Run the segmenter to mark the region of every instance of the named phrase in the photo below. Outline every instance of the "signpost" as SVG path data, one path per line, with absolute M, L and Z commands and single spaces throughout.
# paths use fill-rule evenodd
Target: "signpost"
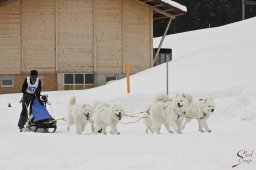
M 169 63 L 168 65 L 169 61 L 171 61 L 171 57 L 172 58 L 170 54 L 166 56 L 166 66 L 167 64 L 166 71 L 166 93 L 168 97 L 169 89 L 169 65 L 168 67 Z
M 126 71 L 127 85 L 127 93 L 130 94 L 130 65 L 128 64 L 126 64 Z

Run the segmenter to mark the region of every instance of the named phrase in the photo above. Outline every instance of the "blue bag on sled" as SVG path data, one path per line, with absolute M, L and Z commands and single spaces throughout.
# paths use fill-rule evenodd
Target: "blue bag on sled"
M 57 121 L 51 116 L 46 108 L 47 107 L 38 101 L 40 100 L 35 99 L 35 100 L 32 107 L 33 122 L 35 126 L 35 132 L 40 128 L 46 129 L 53 128 L 53 131 L 51 132 L 55 132 L 57 127 L 56 124 Z

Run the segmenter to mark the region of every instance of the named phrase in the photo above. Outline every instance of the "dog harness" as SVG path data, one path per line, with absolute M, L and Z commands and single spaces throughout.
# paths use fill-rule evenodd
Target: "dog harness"
M 86 119 L 90 121 L 89 113 L 86 114 L 85 112 L 84 114 L 86 118 Z
M 187 117 L 186 112 L 184 112 L 186 118 L 195 119 L 202 119 L 208 114 L 204 113 L 203 112 L 203 116 L 200 118 L 195 118 Z

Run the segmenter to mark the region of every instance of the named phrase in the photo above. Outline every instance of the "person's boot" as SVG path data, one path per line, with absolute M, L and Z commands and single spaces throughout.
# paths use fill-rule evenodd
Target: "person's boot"
M 20 132 L 24 132 L 25 130 L 25 128 L 23 127 L 21 127 L 19 128 Z

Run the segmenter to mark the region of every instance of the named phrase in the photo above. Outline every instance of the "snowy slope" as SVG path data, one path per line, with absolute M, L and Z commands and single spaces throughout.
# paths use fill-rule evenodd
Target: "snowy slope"
M 190 92 L 196 100 L 203 97 L 209 96 L 213 97 L 216 103 L 216 111 L 209 120 L 209 125 L 213 133 L 198 133 L 197 124 L 194 120 L 188 125 L 183 134 L 168 134 L 163 127 L 161 135 L 152 135 L 144 133 L 145 128 L 142 121 L 135 123 L 118 125 L 121 135 L 92 135 L 88 126 L 82 135 L 76 135 L 74 126 L 70 132 L 66 132 L 66 126 L 64 121 L 58 121 L 57 133 L 51 134 L 29 132 L 25 133 L 18 133 L 17 123 L 21 109 L 19 102 L 22 93 L 16 94 L 0 95 L 0 170 L 7 170 L 54 170 L 58 169 L 65 170 L 80 170 L 84 169 L 97 170 L 131 170 L 139 170 L 143 169 L 152 170 L 180 169 L 197 170 L 210 169 L 208 170 L 231 169 L 252 170 L 256 168 L 256 138 L 255 134 L 256 130 L 256 80 L 254 75 L 256 71 L 254 65 L 256 61 L 255 53 L 256 41 L 256 18 L 216 28 L 202 30 L 167 36 L 164 47 L 172 48 L 174 53 L 174 59 L 169 63 L 170 97 L 181 91 Z M 47 93 L 52 104 L 48 109 L 56 119 L 65 117 L 69 97 L 76 95 L 79 103 L 87 102 L 92 104 L 97 100 L 122 103 L 127 114 L 143 111 L 153 100 L 157 92 L 166 92 L 166 63 L 131 76 L 131 94 L 126 94 L 126 83 L 125 79 L 114 82 L 107 85 L 88 90 L 74 91 L 42 92 Z M 243 158 L 237 156 L 238 151 Z M 9 102 L 13 107 L 7 107 Z M 235 168 L 231 166 L 238 164 Z M 123 122 L 128 121 L 124 118 Z

